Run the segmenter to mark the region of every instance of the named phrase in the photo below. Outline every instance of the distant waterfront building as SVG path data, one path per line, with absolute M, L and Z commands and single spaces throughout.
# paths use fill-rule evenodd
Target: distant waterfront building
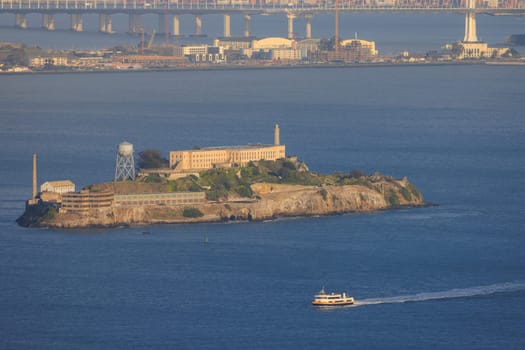
M 242 53 L 249 58 L 277 60 L 286 60 L 291 61 L 300 60 L 307 57 L 308 49 L 306 48 L 299 48 L 295 40 L 278 37 L 270 37 L 257 40 L 252 40 L 250 48 L 242 48 Z
M 173 48 L 173 52 L 174 56 L 189 56 L 199 54 L 201 55 L 211 53 L 223 53 L 223 47 L 204 45 L 185 45 L 183 46 L 177 46 Z
M 61 180 L 59 181 L 47 181 L 42 184 L 40 188 L 41 193 L 42 192 L 52 192 L 61 194 L 63 193 L 74 192 L 75 190 L 75 185 L 72 181 L 68 180 Z
M 238 50 L 251 48 L 252 42 L 256 38 L 252 37 L 221 37 L 213 40 L 213 45 L 217 47 L 221 47 L 225 50 Z
M 47 65 L 58 66 L 67 66 L 68 64 L 68 58 L 65 56 L 38 56 L 30 59 L 29 66 L 34 67 L 43 67 Z
M 306 50 L 309 52 L 315 52 L 319 51 L 321 39 L 311 38 L 309 39 L 305 39 L 298 41 L 297 42 L 297 48 L 302 50 Z
M 487 43 L 483 42 L 460 42 L 456 44 L 458 48 L 458 59 L 467 59 L 471 58 L 475 59 L 486 58 L 498 58 L 509 51 L 509 48 L 490 48 Z
M 369 41 L 355 38 L 341 41 L 340 46 L 345 49 L 349 50 L 353 50 L 363 56 L 373 57 L 378 55 L 378 51 L 374 41 Z
M 177 46 L 173 48 L 173 54 L 177 57 L 182 57 L 187 58 L 191 62 L 199 62 L 216 63 L 224 61 L 224 48 L 219 46 L 197 45 L 187 45 L 183 46 Z
M 295 61 L 301 60 L 302 58 L 306 58 L 307 54 L 306 50 L 302 51 L 298 49 L 274 49 L 270 50 L 272 60 L 276 60 Z
M 184 57 L 171 56 L 147 55 L 130 55 L 128 56 L 113 56 L 111 60 L 112 67 L 119 69 L 120 68 L 137 67 L 141 68 L 146 67 L 171 67 L 176 66 L 187 61 Z
M 285 38 L 277 37 L 268 37 L 258 40 L 254 40 L 252 43 L 252 48 L 255 52 L 255 50 L 261 50 L 282 49 L 288 49 L 295 48 L 296 44 L 295 40 Z
M 238 146 L 214 147 L 190 150 L 170 151 L 170 168 L 178 172 L 183 172 L 216 168 L 226 168 L 236 166 L 246 166 L 250 161 L 269 160 L 275 160 L 286 157 L 285 145 L 280 145 L 280 135 L 279 126 L 275 124 L 274 135 L 274 145 L 254 145 Z

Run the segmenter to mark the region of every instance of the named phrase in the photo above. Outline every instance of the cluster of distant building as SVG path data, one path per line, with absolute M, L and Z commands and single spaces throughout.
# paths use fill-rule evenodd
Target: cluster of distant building
M 83 70 L 99 69 L 114 70 L 152 68 L 170 68 L 183 67 L 189 64 L 221 64 L 251 62 L 249 63 L 271 63 L 278 64 L 300 62 L 320 63 L 336 60 L 347 62 L 372 62 L 377 58 L 378 52 L 374 42 L 356 38 L 340 41 L 340 50 L 336 53 L 325 45 L 322 39 L 309 39 L 299 40 L 276 37 L 271 37 L 259 39 L 252 37 L 243 37 L 235 38 L 230 37 L 215 39 L 212 45 L 201 44 L 197 45 L 173 45 L 149 48 L 145 53 L 136 48 L 98 50 L 94 51 L 48 51 L 32 49 L 27 49 L 26 57 L 15 66 L 24 66 L 36 70 L 61 68 Z
M 97 60 L 80 59 L 74 63 L 80 66 L 91 64 L 96 64 L 117 69 L 136 69 L 152 67 L 165 67 L 182 66 L 186 64 L 220 64 L 246 62 L 264 63 L 325 62 L 340 60 L 347 62 L 371 62 L 379 55 L 374 42 L 355 38 L 341 41 L 337 56 L 330 50 L 323 48 L 322 39 L 307 39 L 299 40 L 277 37 L 271 37 L 259 39 L 252 37 L 225 37 L 215 39 L 212 45 L 191 45 L 171 46 L 158 48 L 155 54 L 115 54 L 108 57 L 101 57 Z
M 470 43 L 460 42 L 443 46 L 445 51 L 429 56 L 429 54 L 414 54 L 404 51 L 395 56 L 379 56 L 375 42 L 356 38 L 341 41 L 338 50 L 324 49 L 322 39 L 308 39 L 298 40 L 276 37 L 259 39 L 249 38 L 217 38 L 212 45 L 194 45 L 174 46 L 159 48 L 159 52 L 151 52 L 147 54 L 132 54 L 114 50 L 45 52 L 35 53 L 26 58 L 26 63 L 8 66 L 0 62 L 0 70 L 12 72 L 25 72 L 33 70 L 52 69 L 91 70 L 124 70 L 162 68 L 182 68 L 197 65 L 253 64 L 271 65 L 309 63 L 392 63 L 464 60 L 465 59 L 499 58 L 509 55 L 509 48 L 492 48 L 483 42 Z

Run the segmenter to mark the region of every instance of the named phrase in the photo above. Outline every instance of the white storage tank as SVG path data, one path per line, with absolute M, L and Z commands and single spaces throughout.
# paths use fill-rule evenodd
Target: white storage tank
M 118 149 L 118 154 L 125 157 L 129 157 L 129 156 L 133 155 L 133 146 L 131 143 L 125 142 L 123 142 L 119 144 Z

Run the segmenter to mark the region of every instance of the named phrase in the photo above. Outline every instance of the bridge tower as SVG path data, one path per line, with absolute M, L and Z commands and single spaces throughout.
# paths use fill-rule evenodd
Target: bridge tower
M 475 43 L 479 42 L 476 31 L 476 14 L 474 10 L 475 8 L 475 0 L 467 0 L 467 8 L 470 10 L 466 12 L 465 25 L 465 34 L 463 42 L 466 43 Z
M 133 154 L 133 145 L 127 142 L 123 142 L 118 145 L 117 151 L 117 155 L 114 181 L 118 181 L 135 180 L 135 168 Z

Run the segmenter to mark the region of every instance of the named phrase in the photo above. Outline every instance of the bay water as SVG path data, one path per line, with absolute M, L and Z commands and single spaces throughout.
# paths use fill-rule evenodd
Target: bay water
M 525 272 L 525 72 L 523 67 L 457 65 L 451 66 L 199 71 L 1 76 L 0 90 L 0 349 L 242 349 L 247 348 L 330 349 L 519 349 L 524 348 Z M 175 225 L 74 230 L 19 228 L 14 221 L 24 211 L 24 202 L 31 194 L 31 154 L 37 151 L 39 181 L 70 179 L 80 188 L 95 182 L 113 180 L 117 143 L 130 141 L 137 151 L 154 148 L 166 155 L 169 150 L 206 146 L 273 142 L 273 123 L 279 123 L 288 154 L 296 154 L 314 171 L 324 173 L 357 169 L 370 173 L 377 171 L 397 177 L 407 176 L 435 207 L 325 217 L 301 218 L 252 223 Z M 358 300 L 358 306 L 320 311 L 309 306 L 312 296 L 324 286 L 327 291 L 346 291 Z

